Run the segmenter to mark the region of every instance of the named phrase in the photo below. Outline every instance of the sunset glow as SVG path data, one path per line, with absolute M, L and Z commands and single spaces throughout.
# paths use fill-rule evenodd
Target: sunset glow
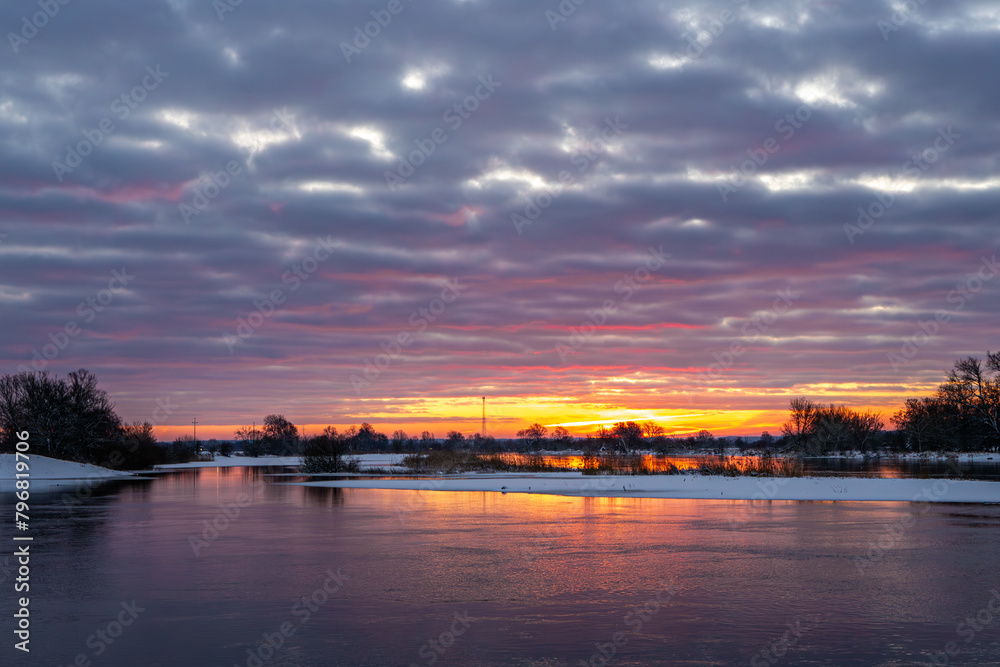
M 161 440 L 184 435 L 231 438 L 234 429 L 278 412 L 308 431 L 369 422 L 382 432 L 478 433 L 486 395 L 487 433 L 505 438 L 535 422 L 583 435 L 620 420 L 655 421 L 673 434 L 755 435 L 778 432 L 793 396 L 893 414 L 907 397 L 930 394 L 957 358 L 995 348 L 1000 295 L 995 155 L 989 61 L 970 56 L 957 68 L 951 49 L 993 53 L 979 10 L 952 6 L 944 29 L 910 22 L 889 40 L 877 30 L 881 4 L 838 10 L 836 5 L 745 6 L 717 38 L 703 31 L 718 9 L 696 4 L 587 7 L 551 25 L 544 8 L 491 5 L 490 37 L 453 31 L 453 21 L 480 26 L 480 3 L 450 3 L 405 12 L 406 30 L 391 28 L 348 59 L 339 43 L 368 12 L 322 2 L 291 18 L 279 7 L 241 8 L 221 21 L 212 9 L 181 2 L 163 6 L 172 28 L 122 26 L 122 67 L 79 59 L 71 27 L 91 20 L 100 35 L 123 16 L 53 21 L 6 72 L 0 114 L 8 144 L 0 237 L 0 365 L 4 370 L 94 371 L 126 420 L 153 420 Z M 599 51 L 580 52 L 579 40 L 599 26 L 621 29 Z M 867 38 L 847 44 L 826 31 L 845 20 Z M 532 44 L 542 50 L 529 61 L 509 43 Z

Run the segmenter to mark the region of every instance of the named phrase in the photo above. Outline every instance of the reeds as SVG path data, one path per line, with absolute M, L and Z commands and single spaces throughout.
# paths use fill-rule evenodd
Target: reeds
M 672 464 L 659 467 L 649 465 L 644 455 L 636 454 L 605 453 L 600 455 L 586 453 L 583 457 L 583 463 L 582 474 L 587 475 L 614 475 L 618 474 L 633 475 L 676 474 L 680 471 Z
M 598 454 L 584 453 L 581 472 L 585 475 L 673 475 L 687 473 L 728 476 L 799 477 L 803 476 L 803 465 L 801 459 L 777 457 L 766 454 L 760 457 L 723 457 L 707 456 L 698 458 L 694 468 L 682 469 L 672 463 L 639 454 L 605 453 Z M 474 472 L 557 472 L 570 470 L 549 463 L 539 454 L 485 453 L 466 451 L 430 451 L 406 456 L 400 463 L 409 473 L 426 474 L 450 474 Z
M 433 451 L 428 453 L 412 454 L 407 456 L 399 463 L 413 473 L 434 474 L 452 474 L 466 472 L 556 472 L 567 470 L 543 461 L 544 457 L 538 454 L 524 455 L 517 455 L 502 453 L 483 453 L 463 451 Z
M 767 453 L 759 457 L 752 457 L 737 459 L 726 457 L 699 457 L 696 472 L 707 475 L 719 475 L 732 477 L 743 476 L 790 477 L 801 477 L 803 473 L 803 462 L 797 458 L 775 457 Z
M 736 476 L 756 476 L 799 477 L 803 476 L 803 465 L 800 459 L 776 457 L 766 454 L 760 457 L 739 458 L 706 456 L 696 459 L 697 464 L 694 468 L 682 469 L 671 463 L 659 463 L 652 459 L 636 454 L 622 454 L 608 453 L 597 455 L 588 453 L 583 456 L 583 475 L 674 475 L 689 472 L 707 475 Z

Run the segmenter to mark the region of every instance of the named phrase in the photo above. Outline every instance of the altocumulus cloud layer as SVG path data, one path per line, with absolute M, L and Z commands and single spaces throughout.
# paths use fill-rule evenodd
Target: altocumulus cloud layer
M 935 385 L 954 358 L 997 347 L 998 145 L 1000 11 L 993 2 L 903 3 L 852 1 L 583 2 L 459 1 L 229 3 L 204 1 L 18 2 L 0 9 L 4 39 L 0 91 L 0 356 L 4 373 L 33 364 L 61 374 L 82 366 L 97 372 L 128 418 L 147 418 L 163 396 L 220 424 L 248 421 L 273 408 L 303 422 L 410 419 L 436 400 L 487 394 L 513 401 L 535 397 L 552 405 L 697 410 L 781 409 L 792 394 L 883 407 Z

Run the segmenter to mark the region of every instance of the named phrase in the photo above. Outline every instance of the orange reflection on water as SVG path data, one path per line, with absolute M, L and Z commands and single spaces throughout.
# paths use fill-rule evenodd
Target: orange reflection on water
M 697 470 L 707 463 L 719 463 L 724 462 L 734 465 L 742 470 L 759 461 L 761 457 L 749 456 L 728 456 L 724 458 L 712 456 L 680 456 L 658 455 L 640 455 L 643 468 L 653 472 L 666 472 L 674 468 L 684 471 L 689 470 Z M 545 455 L 541 457 L 544 463 L 557 467 L 581 470 L 586 467 L 585 457 L 581 455 Z M 509 454 L 510 459 L 517 463 L 527 463 L 532 456 L 520 454 Z

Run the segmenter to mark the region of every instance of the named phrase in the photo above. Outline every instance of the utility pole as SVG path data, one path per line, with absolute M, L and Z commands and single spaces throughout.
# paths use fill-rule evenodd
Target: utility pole
M 485 402 L 486 398 L 484 395 L 482 398 L 482 420 L 481 437 L 486 438 L 486 431 L 485 408 Z
M 197 438 L 196 429 L 197 421 L 196 417 L 195 417 L 192 423 L 193 423 L 194 429 L 194 443 L 196 447 L 197 445 Z

